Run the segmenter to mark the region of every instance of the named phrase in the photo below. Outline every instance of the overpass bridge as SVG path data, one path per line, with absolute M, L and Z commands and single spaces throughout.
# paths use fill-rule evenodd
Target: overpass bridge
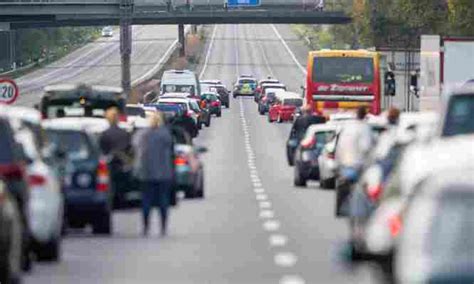
M 350 17 L 343 12 L 343 7 L 336 5 L 334 1 L 326 0 L 324 10 L 316 8 L 320 0 L 260 0 L 258 6 L 234 7 L 230 5 L 240 0 L 2 0 L 0 4 L 0 22 L 9 23 L 10 28 L 46 27 L 51 26 L 77 26 L 110 25 L 119 24 L 121 19 L 126 15 L 129 19 L 131 24 L 225 24 L 252 23 L 284 23 L 341 24 L 350 22 Z
M 181 56 L 185 54 L 185 42 L 184 25 L 191 24 L 201 24 L 284 23 L 325 24 L 344 24 L 351 21 L 350 17 L 343 12 L 345 8 L 335 4 L 337 0 L 189 0 L 0 0 L 0 29 L 12 29 L 37 27 L 115 25 L 120 24 L 121 28 L 120 37 L 120 46 L 122 69 L 122 86 L 125 92 L 129 94 L 131 90 L 131 76 L 130 72 L 131 56 L 131 25 L 164 24 L 179 24 L 178 35 Z M 320 5 L 324 2 L 324 7 Z

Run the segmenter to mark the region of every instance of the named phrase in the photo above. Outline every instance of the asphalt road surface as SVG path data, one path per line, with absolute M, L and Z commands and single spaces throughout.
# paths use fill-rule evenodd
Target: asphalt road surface
M 82 83 L 97 84 L 109 86 L 121 86 L 120 48 L 119 39 L 119 32 L 118 28 L 114 30 L 114 36 L 110 38 L 101 38 L 80 48 L 56 62 L 34 72 L 28 74 L 16 80 L 19 86 L 21 94 L 16 104 L 31 106 L 38 102 L 44 86 L 55 84 Z M 171 25 L 167 26 L 133 26 L 132 62 L 131 75 L 132 81 L 144 75 L 157 64 L 178 36 L 177 26 Z
M 202 131 L 195 144 L 208 146 L 210 152 L 204 155 L 206 179 L 205 200 L 184 201 L 171 213 L 169 238 L 158 238 L 158 217 L 154 214 L 152 235 L 147 238 L 141 237 L 141 220 L 138 211 L 115 213 L 114 235 L 109 238 L 99 238 L 86 233 L 71 234 L 64 240 L 62 262 L 55 264 L 38 264 L 25 283 L 272 283 L 376 283 L 370 268 L 362 267 L 350 272 L 337 262 L 337 250 L 341 242 L 347 238 L 347 223 L 334 218 L 334 192 L 319 189 L 317 183 L 310 184 L 307 189 L 293 188 L 293 172 L 286 162 L 284 147 L 290 128 L 290 124 L 268 124 L 266 117 L 258 115 L 253 98 L 241 98 L 231 101 L 231 108 L 223 112 L 222 119 L 213 119 L 211 127 Z M 272 25 L 228 25 L 217 27 L 208 60 L 202 77 L 206 79 L 219 78 L 230 86 L 238 74 L 247 72 L 261 78 L 270 74 L 280 79 L 289 86 L 290 90 L 297 91 L 304 80 L 303 72 L 278 36 Z M 302 44 L 294 40 L 287 26 L 276 27 L 281 36 L 287 39 L 287 47 L 302 53 L 306 52 Z M 295 60 L 304 60 L 304 56 L 297 54 Z

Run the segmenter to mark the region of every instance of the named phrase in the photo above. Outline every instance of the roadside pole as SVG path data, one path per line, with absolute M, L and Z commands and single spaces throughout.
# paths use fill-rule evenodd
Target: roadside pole
M 133 9 L 133 0 L 121 0 L 121 4 L 120 33 L 120 41 L 121 63 L 121 76 L 122 74 L 121 83 L 124 92 L 128 98 L 131 94 L 131 62 L 132 42 L 131 21 Z
M 179 24 L 178 27 L 178 32 L 179 46 L 180 50 L 179 51 L 179 55 L 180 57 L 184 57 L 186 54 L 186 49 L 185 44 L 186 46 L 185 33 L 184 26 L 183 24 Z

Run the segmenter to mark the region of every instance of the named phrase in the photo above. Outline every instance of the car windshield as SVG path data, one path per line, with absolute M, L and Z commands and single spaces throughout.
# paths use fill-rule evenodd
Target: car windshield
M 240 79 L 239 82 L 239 84 L 256 84 L 256 81 L 252 79 Z
M 440 198 L 438 208 L 436 208 L 436 215 L 433 219 L 433 223 L 430 230 L 430 241 L 426 243 L 428 246 L 427 251 L 432 253 L 435 259 L 447 261 L 448 260 L 453 261 L 461 259 L 470 260 L 474 264 L 474 195 L 471 188 L 471 193 L 449 193 L 444 195 Z
M 201 111 L 201 110 L 197 102 L 195 101 L 191 101 L 190 104 L 191 109 L 195 112 L 197 113 Z
M 180 102 L 165 102 L 161 101 L 160 100 L 159 105 L 175 105 L 179 106 L 185 111 L 189 110 L 188 109 L 187 104 L 183 102 L 182 103 Z
M 47 139 L 51 148 L 50 151 L 53 153 L 58 153 L 65 154 L 69 159 L 74 160 L 82 160 L 87 159 L 92 156 L 92 151 L 91 147 L 90 142 L 85 134 L 77 131 L 57 130 L 48 129 L 45 133 L 46 133 Z
M 457 135 L 474 133 L 474 94 L 472 95 L 467 95 L 453 96 L 450 100 L 446 117 L 445 125 L 443 131 L 443 136 L 452 136 Z
M 345 57 L 316 57 L 314 61 L 312 78 L 313 82 L 328 83 L 372 83 L 374 79 L 374 60 L 371 58 Z
M 283 105 L 288 106 L 292 106 L 301 107 L 303 104 L 303 100 L 301 99 L 285 99 L 283 103 Z
M 186 93 L 190 94 L 194 96 L 195 94 L 195 87 L 192 85 L 180 85 L 170 84 L 166 84 L 164 85 L 163 86 L 163 93 Z

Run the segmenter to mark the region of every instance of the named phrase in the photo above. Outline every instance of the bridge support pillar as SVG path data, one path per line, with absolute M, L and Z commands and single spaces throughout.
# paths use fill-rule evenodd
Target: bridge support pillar
M 180 57 L 184 57 L 186 54 L 186 40 L 185 36 L 184 25 L 183 24 L 179 24 L 178 27 L 178 31 L 179 49 L 180 47 L 179 53 Z
M 124 20 L 120 22 L 120 36 L 121 68 L 121 85 L 125 94 L 128 96 L 131 94 L 131 49 L 132 43 L 131 30 L 131 26 L 128 21 Z

